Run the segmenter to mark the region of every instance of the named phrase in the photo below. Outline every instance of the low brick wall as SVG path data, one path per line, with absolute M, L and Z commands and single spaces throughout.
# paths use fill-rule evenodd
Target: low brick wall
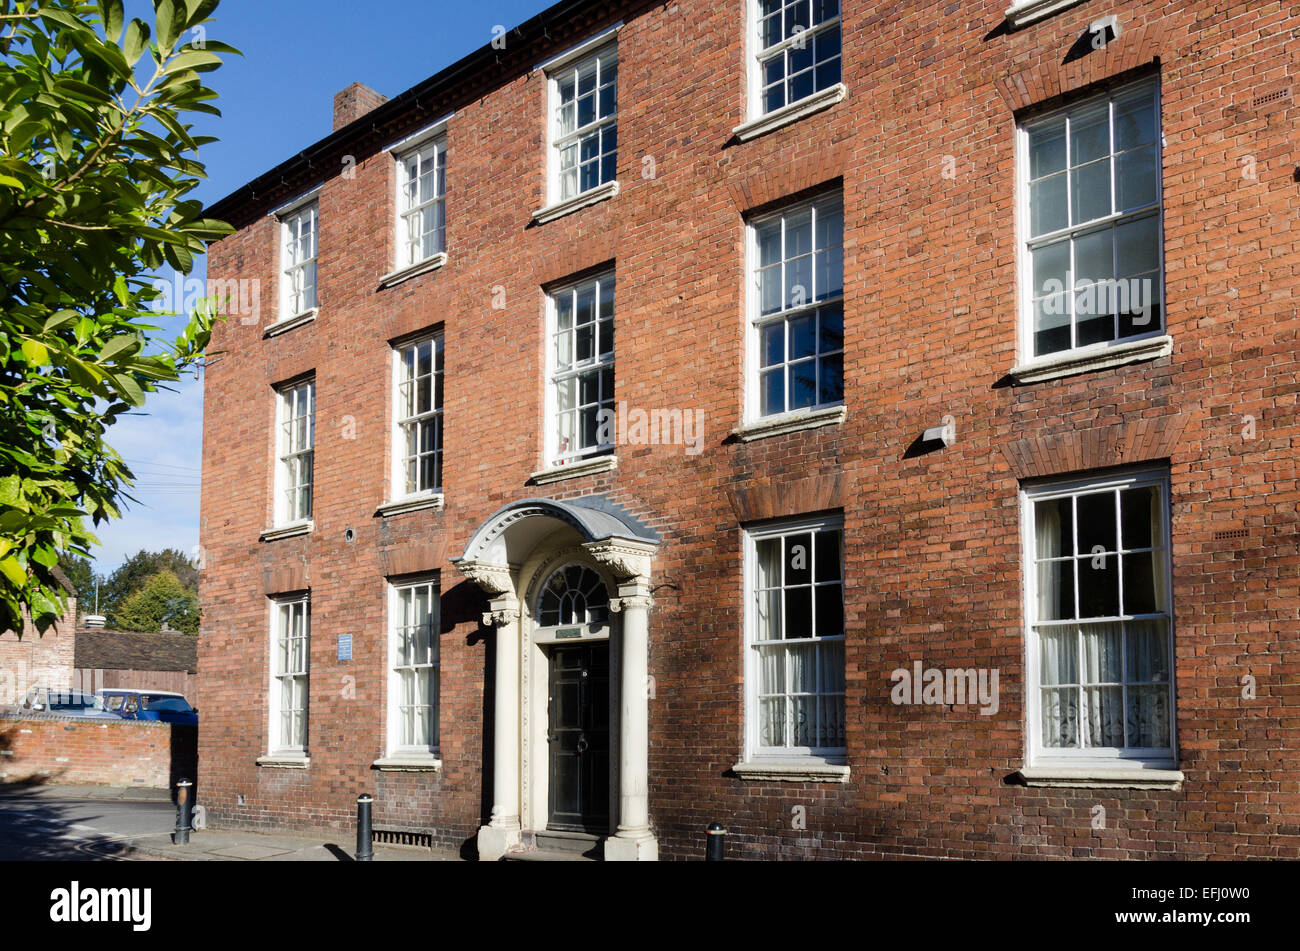
M 0 715 L 0 783 L 36 780 L 66 784 L 89 784 L 127 787 L 170 788 L 178 778 L 196 779 L 197 751 L 196 727 L 153 722 L 93 720 L 36 714 L 22 717 Z

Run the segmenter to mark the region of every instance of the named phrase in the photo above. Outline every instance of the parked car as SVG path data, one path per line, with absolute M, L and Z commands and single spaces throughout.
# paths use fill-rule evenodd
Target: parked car
M 111 719 L 115 716 L 106 709 L 104 702 L 98 696 L 80 691 L 64 688 L 32 687 L 13 711 L 18 714 L 43 713 L 94 719 Z
M 109 688 L 97 691 L 97 696 L 109 712 L 122 718 L 144 721 L 158 721 L 177 724 L 198 726 L 197 709 L 191 706 L 182 694 L 167 691 Z

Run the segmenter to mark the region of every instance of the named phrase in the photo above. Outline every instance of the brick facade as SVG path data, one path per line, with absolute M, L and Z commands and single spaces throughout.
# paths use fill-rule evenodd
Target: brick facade
M 20 702 L 31 687 L 40 686 L 66 688 L 74 686 L 75 625 L 71 622 L 58 622 L 42 634 L 38 632 L 28 617 L 21 637 L 14 631 L 0 632 L 0 708 Z M 67 601 L 67 616 L 76 619 L 76 598 L 69 595 Z
M 1284 3 L 1082 3 L 1017 31 L 1002 24 L 1007 0 L 954 5 L 844 2 L 843 102 L 746 143 L 731 134 L 745 117 L 744 4 L 680 0 L 666 4 L 583 4 L 565 23 L 512 35 L 493 64 L 449 76 L 441 92 L 345 141 L 325 140 L 302 171 L 238 193 L 217 209 L 240 229 L 211 249 L 209 274 L 276 285 L 277 227 L 267 212 L 320 182 L 319 315 L 308 324 L 264 339 L 279 297 L 264 291 L 258 323 L 232 319 L 216 329 L 205 393 L 201 670 L 203 800 L 213 823 L 264 828 L 346 826 L 360 791 L 376 794 L 376 825 L 429 831 L 440 845 L 468 848 L 490 810 L 493 637 L 480 621 L 486 598 L 449 565 L 488 515 L 515 499 L 603 494 L 660 532 L 650 629 L 650 811 L 662 858 L 695 857 L 706 824 L 723 821 L 735 854 L 750 857 L 1300 857 L 1300 728 L 1297 724 L 1298 539 L 1297 174 L 1293 80 L 1300 12 Z M 1020 480 L 1149 461 L 1169 465 L 1179 755 L 1179 789 L 1038 789 L 1013 782 L 1026 754 Z M 1016 113 L 1148 71 L 1161 77 L 1167 356 L 1022 386 L 1006 379 L 1017 360 Z M 742 522 L 827 510 L 844 514 L 849 781 L 840 784 L 739 779 L 729 772 L 743 749 Z M 844 422 L 747 441 L 734 438 L 744 406 L 744 214 L 825 185 L 843 188 L 846 408 Z M 706 422 L 702 454 L 664 445 L 619 446 L 617 469 L 536 487 L 528 476 L 542 467 L 543 286 L 612 261 L 617 273 L 617 397 L 632 406 L 693 408 Z M 545 85 L 531 67 L 619 20 L 619 194 L 542 226 L 529 219 L 545 202 Z M 384 753 L 387 575 L 441 571 L 441 772 L 378 772 L 370 764 Z M 445 332 L 445 507 L 379 517 L 390 474 L 391 341 L 430 327 Z M 454 110 L 447 129 L 447 265 L 381 290 L 394 256 L 394 163 L 384 147 Z M 267 746 L 269 594 L 311 589 L 310 766 L 291 770 L 257 765 Z M 314 532 L 260 543 L 272 516 L 274 386 L 309 371 L 317 382 Z M 1000 670 L 1000 710 L 892 705 L 889 672 L 921 660 L 929 665 Z M 1117 11 L 1122 34 L 1103 50 L 1075 53 L 1089 21 Z M 950 415 L 957 439 L 941 452 L 910 452 L 919 435 Z M 336 660 L 337 635 L 354 635 L 352 660 Z

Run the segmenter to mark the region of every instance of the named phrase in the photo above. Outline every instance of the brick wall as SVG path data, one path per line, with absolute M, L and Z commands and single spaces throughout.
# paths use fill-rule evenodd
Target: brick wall
M 1300 727 L 1295 719 L 1300 618 L 1297 455 L 1297 211 L 1294 95 L 1258 103 L 1293 80 L 1300 13 L 1284 4 L 1090 0 L 1017 32 L 1000 27 L 1007 0 L 957 4 L 844 3 L 844 102 L 743 145 L 730 132 L 745 117 L 743 6 L 683 1 L 596 12 L 525 56 L 535 64 L 619 19 L 619 195 L 543 226 L 529 225 L 544 196 L 544 84 L 522 73 L 410 117 L 409 132 L 454 109 L 448 132 L 448 265 L 384 291 L 376 286 L 392 264 L 394 172 L 386 129 L 356 146 L 355 177 L 327 177 L 320 195 L 320 314 L 312 324 L 263 340 L 277 295 L 264 292 L 261 325 L 221 324 L 206 381 L 203 504 L 202 758 L 209 817 L 229 825 L 347 825 L 358 791 L 377 794 L 377 823 L 423 828 L 454 845 L 488 818 L 491 636 L 479 626 L 482 596 L 434 553 L 457 554 L 480 522 L 507 501 L 544 493 L 526 481 L 541 466 L 543 284 L 615 259 L 618 397 L 633 406 L 696 408 L 706 420 L 706 451 L 693 457 L 672 446 L 619 447 L 619 469 L 543 487 L 557 499 L 602 491 L 661 532 L 651 626 L 650 804 L 664 858 L 696 857 L 706 823 L 723 820 L 736 855 L 774 857 L 1300 857 Z M 1178 791 L 1029 789 L 1007 780 L 1024 762 L 1026 737 L 1019 481 L 1039 472 L 1085 469 L 1150 460 L 1170 466 L 1178 731 L 1184 783 Z M 1174 351 L 1158 359 L 1027 386 L 1005 385 L 1016 356 L 1015 110 L 1146 69 L 1161 75 L 1167 323 Z M 841 508 L 845 522 L 849 783 L 842 785 L 759 782 L 731 776 L 743 738 L 741 520 Z M 743 213 L 813 186 L 840 182 L 845 202 L 846 422 L 739 444 L 727 437 L 743 413 Z M 383 751 L 385 567 L 390 561 L 443 571 L 441 774 L 377 774 L 369 766 Z M 387 494 L 391 338 L 433 326 L 446 330 L 446 509 L 375 518 Z M 312 589 L 311 767 L 294 771 L 258 768 L 267 738 L 268 595 L 290 574 Z M 318 387 L 314 534 L 259 544 L 271 516 L 273 385 L 313 369 Z M 1000 711 L 890 704 L 890 671 L 920 659 L 930 666 L 999 668 Z M 237 232 L 211 250 L 210 274 L 275 284 L 275 224 L 264 212 L 313 183 L 303 180 L 248 207 Z M 1118 11 L 1124 32 L 1108 49 L 1066 61 L 1089 21 Z M 953 415 L 958 441 L 942 453 L 909 454 L 917 435 Z M 354 634 L 353 660 L 336 661 L 335 637 Z
M 0 783 L 32 780 L 71 785 L 104 785 L 122 787 L 171 788 L 179 778 L 195 779 L 197 763 L 196 727 L 160 723 L 99 721 L 34 715 L 25 717 L 0 716 Z
M 0 708 L 20 701 L 31 686 L 69 687 L 73 684 L 74 624 L 56 624 L 43 634 L 39 633 L 28 618 L 21 638 L 13 631 L 0 632 Z M 76 602 L 74 598 L 68 598 L 68 617 L 76 618 Z

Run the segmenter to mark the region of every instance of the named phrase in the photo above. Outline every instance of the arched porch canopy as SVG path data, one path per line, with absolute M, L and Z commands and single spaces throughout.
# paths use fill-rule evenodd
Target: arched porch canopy
M 463 554 L 451 561 L 461 571 L 491 594 L 503 594 L 511 590 L 509 575 L 511 569 L 517 569 L 541 542 L 559 532 L 569 535 L 573 544 L 581 544 L 599 561 L 609 566 L 620 579 L 649 575 L 649 557 L 661 541 L 658 533 L 602 494 L 564 501 L 542 498 L 529 498 L 507 504 L 484 521 L 470 539 Z

